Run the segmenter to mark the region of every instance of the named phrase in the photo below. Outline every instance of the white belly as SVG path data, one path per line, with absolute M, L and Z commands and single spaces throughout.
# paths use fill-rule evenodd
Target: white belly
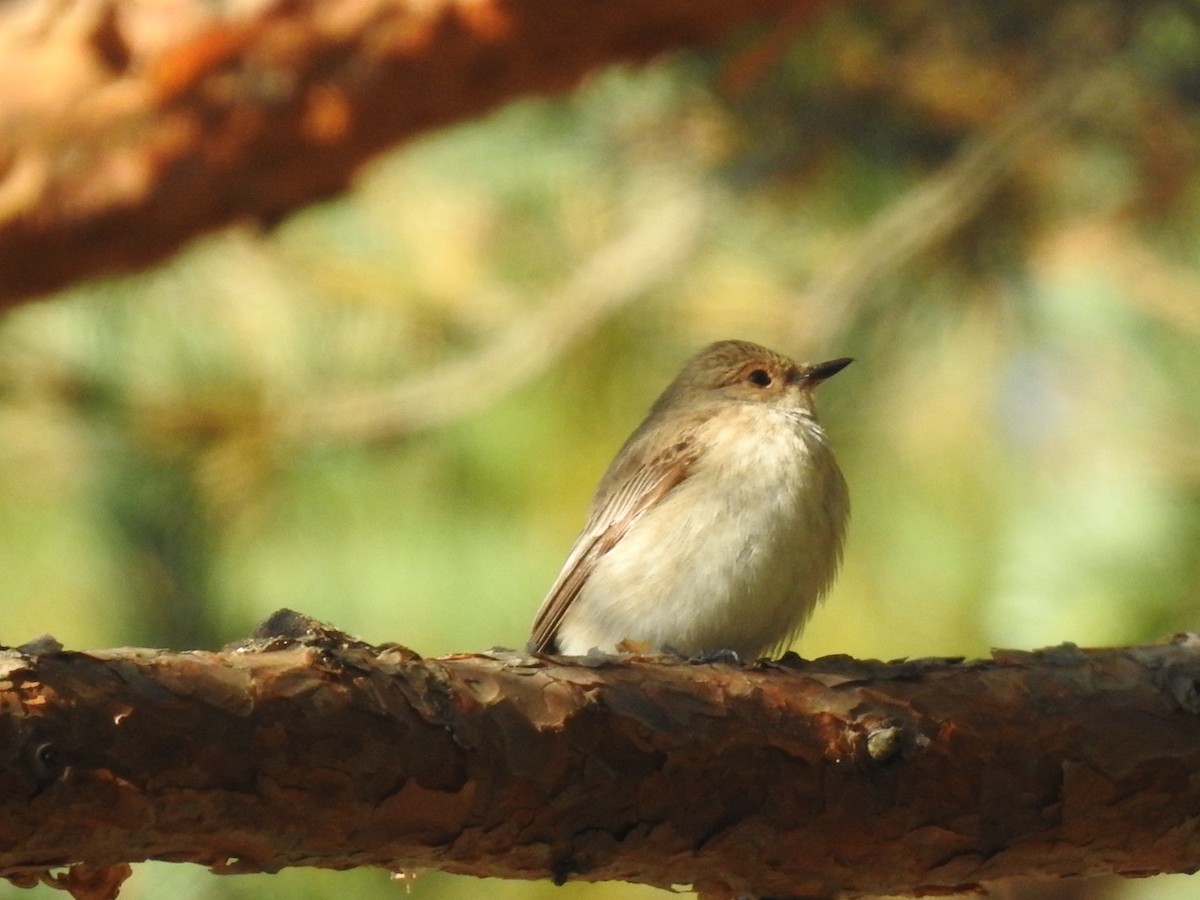
M 772 415 L 772 427 L 737 427 L 726 418 L 724 430 L 712 430 L 704 446 L 711 447 L 681 484 L 633 524 L 624 537 L 600 560 L 557 631 L 559 652 L 582 655 L 593 647 L 611 651 L 624 638 L 687 654 L 729 648 L 750 659 L 786 641 L 799 630 L 832 580 L 839 561 L 848 505 L 845 484 L 821 433 L 812 421 L 757 407 L 747 414 Z

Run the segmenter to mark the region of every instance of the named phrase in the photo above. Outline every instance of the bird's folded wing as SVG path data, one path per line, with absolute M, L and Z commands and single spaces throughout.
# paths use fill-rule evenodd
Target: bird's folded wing
M 696 458 L 694 440 L 681 440 L 638 469 L 603 501 L 593 507 L 583 530 L 572 549 L 560 573 L 540 607 L 534 622 L 531 644 L 536 652 L 543 652 L 551 645 L 564 616 L 576 599 L 599 561 L 622 538 L 641 515 L 660 501 L 685 479 Z

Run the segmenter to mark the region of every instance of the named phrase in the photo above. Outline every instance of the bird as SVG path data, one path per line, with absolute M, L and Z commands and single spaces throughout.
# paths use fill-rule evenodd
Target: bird
M 689 657 L 731 653 L 740 660 L 784 648 L 797 636 L 834 579 L 840 563 L 849 512 L 848 488 L 814 407 L 814 389 L 853 362 L 848 356 L 814 364 L 800 363 L 756 343 L 726 339 L 703 348 L 684 365 L 621 448 L 598 484 L 582 531 L 535 616 L 529 647 L 536 653 L 573 656 L 629 650 Z

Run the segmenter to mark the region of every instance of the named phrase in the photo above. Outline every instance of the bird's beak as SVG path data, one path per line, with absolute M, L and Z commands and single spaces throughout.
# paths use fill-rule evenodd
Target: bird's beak
M 826 380 L 839 372 L 852 362 L 852 358 L 846 357 L 809 365 L 803 374 L 803 380 L 806 385 L 815 386 Z

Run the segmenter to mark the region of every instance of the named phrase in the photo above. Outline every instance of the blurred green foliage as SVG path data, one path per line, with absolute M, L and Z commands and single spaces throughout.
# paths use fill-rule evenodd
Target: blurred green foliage
M 50 631 L 70 648 L 133 644 L 212 648 L 240 636 L 277 607 L 291 606 L 373 641 L 397 640 L 425 654 L 524 644 L 530 619 L 580 525 L 593 484 L 623 439 L 687 354 L 708 340 L 742 336 L 806 358 L 852 354 L 860 361 L 822 391 L 823 415 L 851 484 L 854 510 L 844 574 L 797 647 L 807 656 L 841 651 L 863 656 L 977 655 L 994 646 L 1133 643 L 1196 627 L 1200 594 L 1200 120 L 1200 21 L 1191 5 L 974 3 L 844 4 L 803 35 L 750 32 L 720 50 L 599 75 L 569 98 L 515 102 L 484 120 L 430 136 L 375 162 L 352 195 L 299 213 L 267 235 L 239 229 L 205 239 L 156 272 L 77 288 L 14 312 L 0 326 L 0 545 L 6 644 Z M 438 428 L 345 437 L 311 428 L 299 439 L 281 423 L 314 403 L 410 382 L 471 354 L 549 302 L 579 268 L 657 205 L 683 195 L 704 211 L 703 235 L 666 280 L 650 280 L 632 303 L 596 324 L 553 365 L 484 410 Z M 976 140 L 1001 115 L 1067 66 L 1094 67 L 1112 80 L 1104 102 L 1047 133 L 961 226 L 884 270 L 866 294 L 813 291 L 840 266 L 873 264 L 855 238 Z M 219 879 L 187 866 L 140 867 L 128 897 L 391 896 L 399 889 L 379 873 L 283 872 L 283 876 Z M 418 897 L 649 897 L 655 891 L 627 886 L 501 884 L 427 874 L 412 889 Z M 1187 880 L 1161 879 L 1122 889 L 1126 896 L 1182 896 Z M 455 408 L 456 398 L 431 389 L 427 403 Z

